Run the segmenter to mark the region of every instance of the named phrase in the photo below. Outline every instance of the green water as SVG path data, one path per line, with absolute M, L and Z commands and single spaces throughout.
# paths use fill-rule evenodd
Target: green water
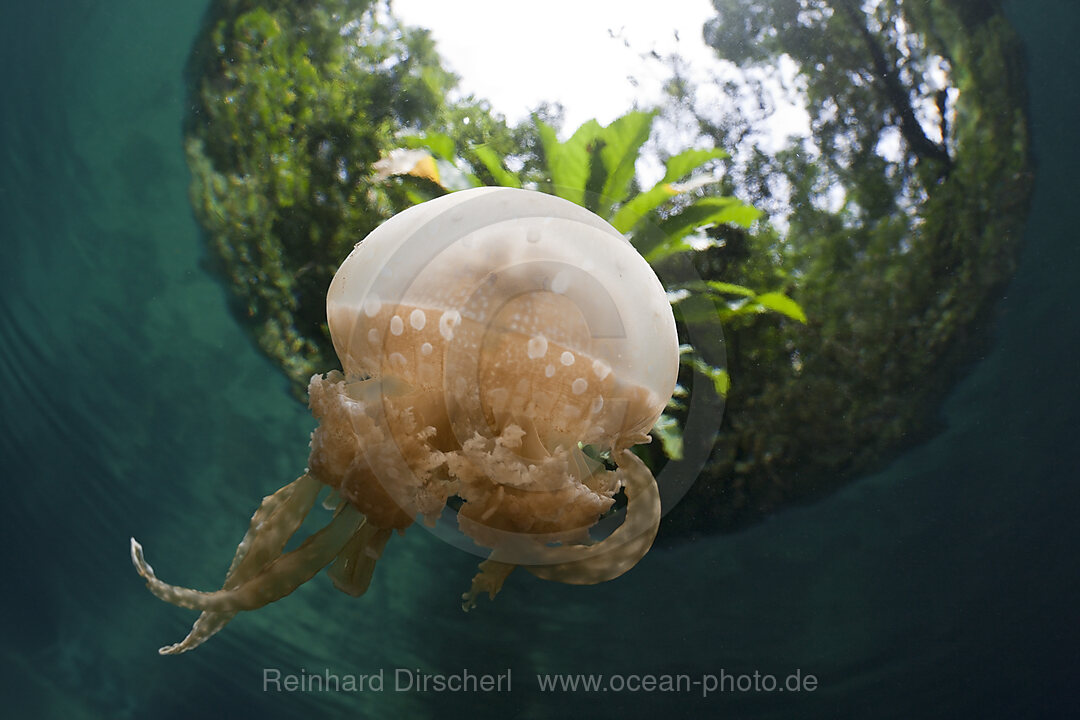
M 367 597 L 348 599 L 321 577 L 280 603 L 237 620 L 204 648 L 178 658 L 160 658 L 154 650 L 183 636 L 194 617 L 148 595 L 127 559 L 128 536 L 138 537 L 163 579 L 197 587 L 215 588 L 258 500 L 303 470 L 312 421 L 275 368 L 256 353 L 226 310 L 222 290 L 200 269 L 200 239 L 188 207 L 179 124 L 184 113 L 181 69 L 203 9 L 200 4 L 68 2 L 3 6 L 0 17 L 7 81 L 0 109 L 0 239 L 0 466 L 4 483 L 1 535 L 6 577 L 0 614 L 0 679 L 7 715 L 30 718 L 292 717 L 301 712 L 334 717 L 547 717 L 567 710 L 599 717 L 650 717 L 674 711 L 762 717 L 1067 717 L 1076 707 L 1078 570 L 1078 345 L 1075 286 L 1078 269 L 1075 138 L 1078 5 L 1043 0 L 1008 6 L 1029 47 L 1033 129 L 1039 172 L 1023 264 L 1003 302 L 995 347 L 945 403 L 946 431 L 886 469 L 815 505 L 780 514 L 745 532 L 653 551 L 633 572 L 601 587 L 576 588 L 514 575 L 498 599 L 465 616 L 457 604 L 477 561 L 417 529 L 392 540 Z M 817 676 L 817 690 L 799 693 L 617 692 L 541 693 L 536 673 L 672 674 L 771 673 L 783 678 L 797 669 Z M 392 690 L 397 668 L 434 673 L 512 673 L 512 689 L 501 694 Z M 263 671 L 387 675 L 382 692 L 264 692 Z

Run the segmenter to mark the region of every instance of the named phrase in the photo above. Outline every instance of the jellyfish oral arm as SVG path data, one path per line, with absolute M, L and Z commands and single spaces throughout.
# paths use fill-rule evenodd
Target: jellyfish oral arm
M 584 585 L 605 582 L 621 575 L 636 565 L 649 550 L 657 533 L 661 516 L 661 506 L 659 492 L 655 479 L 643 462 L 629 450 L 623 450 L 616 456 L 627 497 L 626 516 L 623 523 L 604 540 L 592 545 L 544 548 L 539 550 L 551 556 L 549 563 L 524 566 L 526 570 L 540 578 L 571 584 Z
M 343 548 L 329 569 L 328 574 L 337 589 L 354 597 L 359 597 L 366 592 L 370 584 L 376 563 L 393 531 L 389 529 L 380 528 L 369 522 L 364 522 Z
M 595 544 L 536 548 L 534 555 L 540 562 L 521 567 L 542 579 L 577 585 L 596 584 L 613 579 L 633 568 L 649 550 L 655 538 L 661 517 L 661 506 L 658 488 L 652 474 L 640 459 L 629 450 L 618 453 L 619 471 L 627 497 L 626 516 L 623 523 L 605 539 Z M 479 565 L 480 572 L 473 578 L 471 589 L 462 596 L 462 606 L 466 611 L 475 606 L 479 594 L 486 593 L 493 599 L 516 564 L 500 561 L 501 554 L 497 549 L 489 559 Z
M 363 523 L 363 516 L 346 503 L 342 504 L 331 522 L 291 552 L 282 555 L 283 549 L 311 509 L 322 485 L 306 474 L 265 499 L 252 518 L 249 528 L 237 550 L 221 590 L 213 592 L 203 592 L 168 584 L 158 579 L 149 563 L 145 560 L 142 547 L 135 539 L 131 538 L 131 557 L 137 571 L 147 582 L 148 589 L 158 598 L 178 606 L 203 611 L 188 636 L 179 643 L 158 649 L 161 654 L 177 654 L 195 648 L 221 629 L 239 611 L 256 609 L 286 596 L 335 559 Z

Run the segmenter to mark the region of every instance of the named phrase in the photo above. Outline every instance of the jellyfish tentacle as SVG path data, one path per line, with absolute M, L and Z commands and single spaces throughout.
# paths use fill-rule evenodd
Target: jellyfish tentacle
M 198 647 L 225 627 L 237 613 L 233 612 L 211 612 L 203 611 L 193 625 L 187 636 L 180 642 L 160 647 L 157 652 L 162 655 L 170 655 L 179 654 Z
M 647 553 L 655 538 L 661 517 L 661 503 L 655 479 L 645 463 L 627 449 L 616 453 L 618 469 L 627 497 L 626 516 L 623 523 L 603 541 L 590 545 L 539 546 L 530 550 L 530 563 L 521 565 L 524 569 L 540 578 L 570 584 L 596 584 L 615 578 L 629 570 Z M 474 607 L 479 593 L 486 592 L 493 598 L 512 569 L 518 565 L 504 561 L 508 556 L 502 549 L 496 549 L 487 560 L 480 564 L 480 572 L 474 578 L 470 590 L 462 596 L 464 611 Z
M 305 540 L 298 548 L 275 559 L 254 577 L 234 588 L 205 592 L 169 585 L 156 577 L 151 566 L 144 559 L 141 545 L 132 540 L 132 556 L 137 570 L 147 581 L 147 586 L 154 595 L 167 602 L 185 608 L 214 612 L 233 612 L 256 609 L 286 596 L 330 563 L 357 530 L 365 518 L 350 505 L 345 505 L 338 512 L 330 524 Z
M 517 565 L 489 559 L 479 563 L 479 573 L 473 578 L 470 590 L 462 595 L 462 609 L 466 612 L 477 605 L 477 599 L 480 594 L 486 592 L 491 600 L 500 590 L 507 577 Z
M 551 557 L 553 563 L 522 566 L 529 572 L 541 578 L 571 584 L 595 584 L 615 578 L 632 568 L 649 550 L 657 533 L 661 516 L 659 491 L 653 476 L 642 460 L 628 450 L 619 451 L 616 461 L 623 478 L 627 499 L 626 516 L 623 523 L 608 537 L 598 543 L 577 548 L 556 547 L 539 549 Z M 578 557 L 559 562 L 571 549 Z
M 365 522 L 338 554 L 327 572 L 336 588 L 347 594 L 356 597 L 363 595 L 369 587 L 375 566 L 392 534 L 392 530 L 377 527 L 369 522 Z
M 313 506 L 322 487 L 321 483 L 309 474 L 305 474 L 264 499 L 252 517 L 248 530 L 238 546 L 222 588 L 235 587 L 256 574 L 260 569 L 279 555 L 288 541 L 301 525 Z
M 306 474 L 264 499 L 252 517 L 247 531 L 238 546 L 223 583 L 222 589 L 233 589 L 255 576 L 260 570 L 281 553 L 285 545 L 300 526 L 312 507 L 321 487 L 320 483 Z M 199 646 L 226 626 L 237 613 L 204 611 L 194 623 L 190 632 L 181 642 L 159 648 L 159 654 L 179 654 Z M 141 546 L 132 538 L 132 555 L 135 562 L 136 547 L 141 558 Z

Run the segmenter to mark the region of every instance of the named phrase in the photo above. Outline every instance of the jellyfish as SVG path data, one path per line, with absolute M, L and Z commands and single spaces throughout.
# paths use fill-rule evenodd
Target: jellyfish
M 651 268 L 620 233 L 592 212 L 558 197 L 521 189 L 477 188 L 441 197 L 395 214 L 358 244 L 336 272 L 327 295 L 327 324 L 342 369 L 311 377 L 308 404 L 319 425 L 311 435 L 308 468 L 299 478 L 263 499 L 237 548 L 221 589 L 206 593 L 160 581 L 134 537 L 130 545 L 133 565 L 158 599 L 201 612 L 186 638 L 158 652 L 171 655 L 197 648 L 239 612 L 256 609 L 284 597 L 325 568 L 335 587 L 353 596 L 365 594 L 387 541 L 418 521 L 433 527 L 456 515 L 456 532 L 485 557 L 461 603 L 467 611 L 484 592 L 493 599 L 512 570 L 518 566 L 543 579 L 572 584 L 598 584 L 624 574 L 648 552 L 657 532 L 662 510 L 656 479 L 631 448 L 645 441 L 675 389 L 679 358 L 675 321 L 663 287 Z M 327 524 L 288 552 L 284 549 L 328 486 L 323 504 L 333 511 Z M 599 539 L 591 534 L 603 517 L 621 518 L 613 509 L 620 492 L 626 501 L 619 525 Z

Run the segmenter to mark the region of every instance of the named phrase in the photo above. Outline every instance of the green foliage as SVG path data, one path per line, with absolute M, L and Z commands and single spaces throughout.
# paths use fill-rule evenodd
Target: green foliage
M 884 461 L 896 449 L 930 433 L 937 404 L 959 369 L 980 350 L 993 303 L 1013 272 L 1031 180 L 1020 47 L 994 3 L 981 0 L 885 1 L 871 5 L 851 0 L 713 0 L 718 16 L 706 26 L 706 37 L 721 56 L 778 80 L 783 55 L 796 61 L 813 135 L 778 152 L 743 145 L 727 176 L 745 198 L 782 218 L 784 223 L 756 225 L 749 234 L 725 234 L 723 244 L 705 252 L 700 269 L 729 312 L 725 325 L 732 385 L 724 431 L 703 481 L 691 491 L 696 508 L 711 507 L 709 523 L 736 526 L 783 502 L 816 494 Z M 719 145 L 754 136 L 752 117 L 716 118 L 694 105 L 693 88 L 681 82 L 673 107 L 691 107 L 704 134 Z M 765 309 L 796 319 L 799 323 L 743 322 Z M 747 288 L 775 288 L 781 294 L 751 292 Z
M 743 83 L 717 83 L 726 100 L 713 107 L 767 107 L 766 79 L 780 80 L 785 56 L 795 61 L 814 136 L 777 152 L 757 145 L 753 118 L 738 110 L 718 118 L 696 105 L 694 85 L 677 74 L 668 85 L 672 101 L 657 112 L 630 112 L 605 127 L 591 120 L 561 141 L 557 108 L 541 107 L 529 122 L 510 128 L 483 100 L 446 101 L 456 79 L 444 70 L 427 31 L 399 26 L 381 0 L 214 0 L 188 64 L 191 112 L 184 127 L 194 210 L 206 233 L 210 267 L 226 281 L 235 312 L 264 352 L 285 368 L 299 396 L 311 374 L 336 365 L 324 318 L 325 293 L 333 273 L 352 246 L 386 218 L 409 205 L 465 186 L 500 185 L 538 189 L 570 199 L 609 219 L 659 271 L 690 262 L 704 281 L 669 287 L 680 328 L 724 326 L 727 360 L 710 362 L 691 347 L 684 348 L 679 389 L 707 387 L 729 401 L 723 429 L 703 481 L 692 490 L 690 527 L 733 527 L 784 502 L 821 491 L 880 461 L 890 449 L 916 438 L 958 366 L 974 352 L 993 299 L 1012 272 L 1031 177 L 1019 46 L 993 0 L 887 0 L 871 5 L 852 0 L 713 0 L 718 14 L 705 33 L 720 54 L 756 72 Z M 703 133 L 693 146 L 665 158 L 663 178 L 650 185 L 635 172 L 658 118 L 687 112 Z M 676 459 L 683 451 L 678 419 L 686 409 L 678 393 L 654 430 L 666 455 Z M 431 153 L 424 171 L 381 178 L 376 165 L 400 147 Z
M 456 80 L 442 69 L 427 31 L 401 27 L 375 3 L 329 0 L 316 4 L 294 4 L 278 0 L 219 0 L 212 7 L 189 67 L 194 110 L 185 128 L 194 209 L 206 231 L 212 268 L 227 281 L 234 307 L 262 350 L 285 366 L 299 396 L 311 374 L 335 363 L 323 315 L 323 298 L 336 266 L 358 240 L 397 210 L 455 189 L 486 184 L 537 188 L 570 199 L 608 218 L 656 263 L 696 250 L 691 240 L 721 222 L 747 228 L 761 213 L 733 198 L 718 196 L 712 174 L 693 175 L 728 155 L 719 149 L 690 149 L 667 158 L 664 178 L 641 193 L 635 164 L 651 134 L 655 112 L 630 112 L 605 127 L 590 120 L 564 141 L 539 115 L 518 129 L 507 128 L 481 101 L 445 102 L 445 96 Z M 396 147 L 429 151 L 436 169 L 376 182 L 372 169 Z M 718 370 L 701 361 L 696 365 L 717 389 Z M 716 315 L 700 321 L 713 323 L 731 310 L 720 304 Z
M 650 213 L 656 210 L 667 201 L 680 193 L 681 189 L 672 184 L 684 179 L 697 169 L 711 161 L 730 157 L 727 153 L 719 149 L 689 149 L 669 158 L 666 163 L 666 171 L 664 177 L 649 190 L 638 194 L 627 200 L 611 218 L 612 225 L 621 232 L 629 232 L 634 228 Z
M 497 152 L 488 145 L 478 145 L 473 148 L 475 156 L 491 176 L 495 184 L 506 187 L 518 188 L 522 187 L 520 178 L 515 174 L 507 170 Z
M 617 119 L 596 136 L 590 155 L 594 158 L 598 157 L 602 168 L 600 190 L 596 197 L 595 207 L 590 209 L 603 217 L 610 217 L 612 206 L 624 200 L 629 195 L 631 182 L 635 175 L 635 166 L 642 147 L 649 137 L 654 113 L 631 112 Z
M 713 383 L 713 389 L 719 397 L 727 397 L 731 384 L 730 375 L 726 369 L 713 366 L 704 360 L 690 348 L 681 355 L 682 362 L 700 373 Z
M 652 429 L 652 433 L 660 440 L 662 450 L 666 457 L 676 460 L 682 459 L 684 446 L 682 433 L 677 420 L 669 414 L 663 414 Z
M 693 240 L 720 223 L 747 229 L 761 214 L 734 198 L 717 195 L 716 179 L 707 169 L 729 155 L 718 148 L 692 148 L 667 158 L 663 179 L 641 192 L 636 163 L 651 134 L 656 112 L 630 112 L 605 127 L 590 120 L 564 141 L 540 116 L 514 130 L 499 122 L 482 101 L 445 102 L 455 79 L 442 70 L 427 32 L 400 27 L 373 3 L 323 2 L 318 5 L 220 0 L 213 7 L 191 65 L 194 112 L 185 129 L 194 207 L 206 231 L 213 268 L 227 280 L 235 308 L 264 351 L 284 366 L 300 396 L 310 375 L 336 363 L 323 316 L 323 299 L 334 270 L 355 243 L 395 211 L 454 189 L 487 184 L 536 188 L 570 199 L 607 218 L 656 264 L 678 255 L 695 253 Z M 422 169 L 406 161 L 403 173 L 379 182 L 372 170 L 397 147 L 430 152 L 432 162 Z M 690 352 L 685 363 L 721 395 L 728 393 L 729 373 Z M 718 302 L 715 313 L 695 320 L 701 324 L 766 310 L 765 303 L 748 303 L 741 310 Z M 666 414 L 661 423 L 662 445 L 671 457 L 681 453 L 678 422 Z
M 401 188 L 371 182 L 372 165 L 395 144 L 402 128 L 427 129 L 431 148 L 439 154 L 454 156 L 455 137 L 510 147 L 509 132 L 483 104 L 470 98 L 452 105 L 444 99 L 457 80 L 443 69 L 427 31 L 401 26 L 373 0 L 323 0 L 318 3 L 294 3 L 283 0 L 218 0 L 212 4 L 188 65 L 192 112 L 185 125 L 185 146 L 192 175 L 191 197 L 196 214 L 206 232 L 211 268 L 226 281 L 235 311 L 263 351 L 284 366 L 300 396 L 311 374 L 336 365 L 324 318 L 325 294 L 336 268 L 355 243 L 391 215 L 421 198 Z
M 719 281 L 686 284 L 684 288 L 704 295 L 714 302 L 715 310 L 708 310 L 708 316 L 702 317 L 691 311 L 684 311 L 682 315 L 683 321 L 700 322 L 714 318 L 719 319 L 726 326 L 738 318 L 751 316 L 769 312 L 775 312 L 803 324 L 807 324 L 807 317 L 800 305 L 784 293 L 777 291 L 759 293 L 745 286 Z M 685 296 L 677 296 L 673 302 L 680 303 Z
M 689 205 L 680 212 L 664 218 L 658 224 L 649 226 L 637 244 L 649 263 L 656 263 L 675 254 L 693 251 L 693 246 L 688 240 L 696 231 L 709 226 L 721 224 L 732 225 L 747 229 L 762 213 L 732 197 L 705 197 Z
M 724 225 L 747 231 L 762 213 L 734 197 L 714 195 L 718 181 L 712 172 L 690 177 L 729 154 L 719 149 L 688 149 L 667 159 L 663 178 L 646 191 L 640 191 L 635 166 L 651 133 L 655 112 L 632 111 L 603 127 L 594 120 L 584 123 L 566 141 L 559 141 L 555 129 L 537 117 L 533 117 L 541 151 L 523 177 L 507 171 L 505 159 L 487 145 L 473 147 L 474 164 L 456 156 L 448 138 L 431 133 L 402 139 L 408 148 L 426 147 L 442 160 L 450 163 L 475 186 L 480 185 L 479 172 L 486 169 L 493 183 L 513 187 L 531 186 L 569 200 L 598 213 L 622 231 L 651 264 L 659 266 L 678 255 L 698 253 L 690 237 L 704 238 L 706 230 Z M 691 283 L 669 287 L 677 304 L 692 294 L 704 295 L 710 301 L 695 305 L 703 311 L 688 311 L 680 304 L 679 321 L 719 331 L 717 324 L 739 318 L 746 322 L 763 313 L 774 312 L 806 324 L 806 317 L 800 305 L 781 292 L 758 293 L 752 289 L 718 283 Z M 692 346 L 684 346 L 683 365 L 706 379 L 718 397 L 727 397 L 732 382 L 728 370 L 706 361 Z M 677 458 L 682 456 L 682 441 L 679 423 L 671 414 L 663 414 L 654 430 L 667 457 Z M 418 182 L 407 171 L 397 180 L 408 188 Z M 732 292 L 741 296 L 736 302 L 719 301 Z

